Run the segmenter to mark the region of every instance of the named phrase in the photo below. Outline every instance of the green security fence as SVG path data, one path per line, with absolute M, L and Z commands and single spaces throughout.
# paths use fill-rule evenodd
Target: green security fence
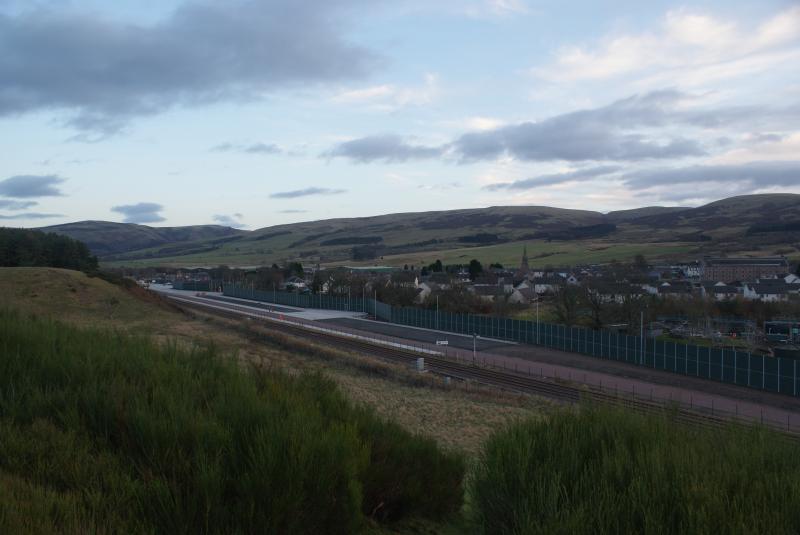
M 198 291 L 212 291 L 212 283 L 205 281 L 175 281 L 173 284 L 173 289 L 179 290 Z
M 223 287 L 223 294 L 227 296 L 254 300 L 301 308 L 310 308 L 345 311 L 362 312 L 375 315 L 375 301 L 371 299 L 355 298 L 351 299 L 347 296 L 333 296 L 314 294 L 303 294 L 275 291 L 256 290 L 249 288 L 226 284 Z
M 579 353 L 593 357 L 620 361 L 651 368 L 796 396 L 800 396 L 800 366 L 796 359 L 767 357 L 733 349 L 703 347 L 591 329 L 497 317 L 450 313 L 407 307 L 395 307 L 370 299 L 350 299 L 343 297 L 263 291 L 225 285 L 224 295 L 305 308 L 317 308 L 365 312 L 392 323 L 462 334 L 512 341 Z

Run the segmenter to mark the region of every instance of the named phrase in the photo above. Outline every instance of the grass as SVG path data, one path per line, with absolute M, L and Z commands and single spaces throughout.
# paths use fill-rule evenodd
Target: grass
M 523 246 L 527 245 L 530 265 L 535 267 L 554 266 L 568 266 L 580 264 L 608 263 L 614 260 L 622 262 L 630 261 L 640 253 L 649 259 L 689 253 L 696 247 L 688 244 L 674 243 L 618 243 L 595 241 L 548 242 L 539 240 L 535 241 L 515 242 L 489 246 L 447 249 L 399 255 L 389 255 L 373 262 L 381 265 L 398 266 L 410 265 L 419 266 L 428 265 L 439 259 L 445 264 L 468 264 L 471 259 L 477 259 L 486 266 L 497 261 L 505 266 L 519 267 L 523 251 Z M 372 265 L 368 262 L 339 262 L 343 265 Z
M 536 416 L 546 410 L 547 404 L 536 398 L 511 396 L 489 389 L 468 388 L 456 383 L 447 389 L 436 376 L 421 376 L 402 366 L 332 349 L 309 340 L 290 337 L 271 331 L 267 325 L 221 318 L 194 310 L 181 310 L 134 289 L 134 293 L 99 279 L 92 279 L 79 272 L 41 268 L 0 268 L 0 289 L 4 304 L 27 314 L 31 313 L 79 326 L 98 326 L 122 332 L 149 336 L 164 344 L 174 343 L 188 350 L 214 343 L 221 352 L 236 356 L 245 366 L 254 363 L 293 374 L 306 372 L 321 373 L 335 382 L 350 399 L 368 405 L 384 418 L 390 418 L 412 432 L 432 437 L 443 447 L 474 455 L 493 430 L 517 419 Z M 36 298 L 29 298 L 32 291 L 38 293 Z
M 90 326 L 100 323 L 106 326 L 123 329 L 127 331 L 156 332 L 160 329 L 166 332 L 176 309 L 167 305 L 156 296 L 137 287 L 127 290 L 97 277 L 90 277 L 80 271 L 52 268 L 5 268 L 0 268 L 0 293 L 3 297 L 3 303 L 26 313 L 41 315 L 56 315 L 80 326 Z
M 350 533 L 364 527 L 366 518 L 391 521 L 413 515 L 438 519 L 459 509 L 462 497 L 463 460 L 459 454 L 442 452 L 433 440 L 412 434 L 346 399 L 332 382 L 317 374 L 292 376 L 256 368 L 246 373 L 231 359 L 221 358 L 213 348 L 191 352 L 155 344 L 147 339 L 96 330 L 83 330 L 7 311 L 0 311 L 0 478 L 11 491 L 0 493 L 0 531 L 8 533 L 31 532 L 159 532 L 182 533 L 260 532 L 281 533 Z
M 476 258 L 486 265 L 493 262 L 499 262 L 505 265 L 517 266 L 521 259 L 523 245 L 527 245 L 531 266 L 554 265 L 558 266 L 593 263 L 607 263 L 612 260 L 631 261 L 638 253 L 650 258 L 659 258 L 689 253 L 696 249 L 696 244 L 672 243 L 625 243 L 596 240 L 549 242 L 541 240 L 530 240 L 478 247 L 460 247 L 456 245 L 438 250 L 384 256 L 380 259 L 364 262 L 345 260 L 334 262 L 324 262 L 326 266 L 348 265 L 359 266 L 379 265 L 402 266 L 406 264 L 418 266 L 431 264 L 440 258 L 444 264 L 468 263 L 470 259 Z M 231 266 L 249 267 L 269 264 L 294 257 L 295 252 L 287 249 L 256 249 L 243 252 L 224 249 L 218 251 L 181 256 L 146 259 L 137 259 L 102 262 L 105 267 L 142 267 L 153 266 L 176 267 L 205 267 L 223 264 Z M 332 248 L 308 247 L 317 250 L 324 250 Z M 312 262 L 317 263 L 316 256 Z
M 664 417 L 643 416 L 618 409 L 584 407 L 579 411 L 563 411 L 543 420 L 519 423 L 494 435 L 484 447 L 469 490 L 474 531 L 495 534 L 575 534 L 648 533 L 745 534 L 756 533 L 787 534 L 800 532 L 800 448 L 797 443 L 764 429 L 731 427 L 720 430 L 689 428 Z

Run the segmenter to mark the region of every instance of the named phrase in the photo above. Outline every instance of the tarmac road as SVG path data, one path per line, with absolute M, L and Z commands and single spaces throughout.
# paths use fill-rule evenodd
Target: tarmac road
M 411 327 L 377 321 L 355 318 L 336 318 L 322 322 L 338 326 L 366 331 L 387 336 L 397 337 L 419 342 L 434 344 L 438 341 L 448 341 L 448 346 L 462 349 L 473 350 L 473 344 L 472 337 L 464 335 Z M 476 351 L 494 350 L 501 347 L 514 347 L 517 343 L 479 337 L 475 341 Z

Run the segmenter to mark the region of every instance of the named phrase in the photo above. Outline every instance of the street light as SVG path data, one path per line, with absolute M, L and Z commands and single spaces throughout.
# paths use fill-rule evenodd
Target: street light
M 473 365 L 475 365 L 476 361 L 476 345 L 477 333 L 474 333 L 473 336 Z

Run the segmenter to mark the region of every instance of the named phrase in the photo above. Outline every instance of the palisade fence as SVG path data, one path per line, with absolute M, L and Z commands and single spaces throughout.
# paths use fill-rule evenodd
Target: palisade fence
M 767 357 L 729 348 L 714 348 L 664 341 L 646 337 L 632 336 L 606 331 L 498 317 L 452 313 L 407 307 L 395 307 L 370 298 L 358 298 L 255 290 L 232 285 L 224 285 L 223 295 L 298 307 L 364 312 L 391 323 L 488 338 L 512 341 L 578 353 L 598 358 L 615 360 L 652 368 L 800 397 L 800 366 L 796 359 Z

